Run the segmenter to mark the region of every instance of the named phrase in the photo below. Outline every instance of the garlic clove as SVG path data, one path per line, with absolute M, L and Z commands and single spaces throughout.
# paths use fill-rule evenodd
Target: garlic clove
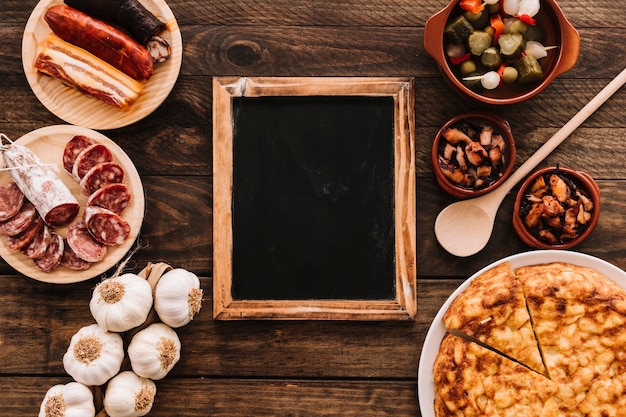
M 97 324 L 82 327 L 71 339 L 69 347 L 63 357 L 64 370 L 77 381 L 88 386 L 95 386 L 102 385 L 119 372 L 124 356 L 123 340 L 119 334 L 106 331 Z
M 105 411 L 109 417 L 128 417 L 143 416 L 149 413 L 153 405 L 156 394 L 156 384 L 150 379 L 141 377 L 131 371 L 123 371 L 110 380 L 107 386 L 103 403 Z
M 95 416 L 95 411 L 93 395 L 91 390 L 86 386 L 78 382 L 71 382 L 65 385 L 61 384 L 51 387 L 46 393 L 40 407 L 38 417 L 91 417 Z
M 200 310 L 202 301 L 203 294 L 198 277 L 194 274 L 182 268 L 178 268 L 169 271 L 162 276 L 156 284 L 154 296 L 154 304 L 155 310 L 162 322 L 173 328 L 181 327 L 189 323 Z
M 128 273 L 119 276 L 107 279 L 98 284 L 94 290 L 89 305 L 91 313 L 98 324 L 106 330 L 116 332 L 125 332 L 144 323 L 153 305 L 152 288 L 146 279 L 132 273 Z
M 163 323 L 154 323 L 133 336 L 127 350 L 132 369 L 137 375 L 155 380 L 159 380 L 165 377 L 179 360 L 180 356 L 181 344 L 177 334 L 173 329 Z

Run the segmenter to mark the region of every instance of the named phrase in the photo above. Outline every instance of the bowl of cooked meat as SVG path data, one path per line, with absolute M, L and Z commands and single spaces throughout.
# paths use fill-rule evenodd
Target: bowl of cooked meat
M 600 190 L 594 179 L 587 173 L 559 166 L 541 168 L 529 175 L 520 187 L 515 200 L 513 215 L 513 226 L 520 239 L 530 247 L 546 249 L 569 249 L 581 243 L 591 234 L 599 219 L 601 198 Z
M 463 199 L 480 196 L 496 188 L 509 177 L 514 168 L 516 153 L 515 141 L 509 123 L 499 115 L 484 111 L 475 111 L 457 115 L 446 122 L 439 130 L 435 136 L 432 147 L 431 160 L 435 177 L 440 187 L 445 191 L 456 198 Z
M 436 61 L 441 72 L 452 88 L 463 96 L 487 105 L 505 105 L 517 103 L 531 98 L 543 90 L 557 77 L 572 68 L 577 62 L 580 46 L 580 35 L 568 20 L 555 0 L 451 0 L 447 6 L 426 21 L 424 36 L 424 46 L 427 53 Z

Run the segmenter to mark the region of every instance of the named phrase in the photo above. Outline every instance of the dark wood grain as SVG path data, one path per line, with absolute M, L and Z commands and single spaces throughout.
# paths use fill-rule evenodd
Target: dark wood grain
M 580 34 L 581 48 L 577 64 L 534 99 L 505 108 L 483 108 L 455 94 L 442 79 L 436 64 L 423 50 L 425 21 L 447 4 L 447 0 L 426 1 L 236 0 L 229 1 L 172 0 L 168 3 L 181 27 L 184 51 L 180 75 L 169 97 L 150 116 L 130 126 L 103 132 L 123 148 L 138 168 L 145 190 L 147 215 L 128 269 L 137 272 L 149 262 L 164 262 L 198 273 L 205 296 L 201 314 L 179 332 L 183 347 L 182 358 L 168 377 L 157 383 L 157 397 L 152 416 L 419 416 L 417 372 L 423 341 L 438 310 L 453 291 L 475 271 L 503 257 L 529 250 L 514 233 L 511 218 L 515 189 L 502 201 L 492 237 L 484 251 L 467 258 L 457 258 L 444 251 L 433 236 L 433 225 L 438 212 L 455 199 L 442 192 L 434 180 L 430 158 L 430 144 L 439 127 L 453 115 L 481 108 L 496 112 L 508 120 L 516 140 L 518 167 L 624 68 L 626 12 L 623 2 L 608 0 L 560 0 L 559 5 Z M 217 76 L 321 76 L 414 77 L 416 146 L 418 314 L 415 322 L 290 321 L 220 322 L 212 319 L 213 224 L 212 79 Z M 61 362 L 72 335 L 81 327 L 94 322 L 87 305 L 98 278 L 72 285 L 46 284 L 24 277 L 0 260 L 0 415 L 19 417 L 35 415 L 48 387 L 70 381 Z M 585 171 L 597 179 L 602 193 L 602 212 L 595 233 L 575 250 L 593 255 L 626 269 L 626 147 L 626 90 L 621 89 L 544 161 L 542 166 L 559 164 Z M 1 0 L 0 5 L 0 92 L 0 131 L 13 139 L 44 126 L 66 123 L 49 112 L 32 93 L 24 74 L 21 56 L 22 32 L 37 0 Z

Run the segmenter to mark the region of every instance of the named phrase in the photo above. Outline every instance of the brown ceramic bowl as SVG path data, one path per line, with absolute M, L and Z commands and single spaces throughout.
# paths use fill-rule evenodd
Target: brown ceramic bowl
M 592 177 L 586 173 L 562 167 L 547 167 L 536 171 L 527 178 L 519 189 L 514 205 L 513 220 L 513 225 L 518 235 L 524 243 L 531 247 L 545 249 L 569 249 L 583 242 L 591 233 L 597 224 L 600 214 L 600 206 L 601 196 L 599 187 Z M 528 211 L 532 211 L 531 207 L 533 203 L 528 200 L 533 188 L 542 177 L 550 190 L 550 177 L 554 174 L 558 175 L 568 186 L 571 191 L 574 187 L 592 202 L 593 208 L 584 210 L 588 213 L 583 223 L 573 222 L 576 227 L 566 232 L 566 228 L 548 226 L 547 222 L 552 222 L 545 217 L 532 227 L 528 227 L 526 220 Z M 549 242 L 543 238 L 538 237 L 539 230 L 547 230 L 557 241 Z M 560 204 L 566 208 L 572 208 L 574 214 L 579 214 L 580 207 L 574 204 Z M 548 216 L 553 219 L 559 218 L 561 224 L 568 223 L 564 221 L 565 214 Z M 528 215 L 529 220 L 538 216 Z M 548 191 L 549 196 L 555 194 Z
M 444 29 L 448 22 L 460 15 L 462 11 L 459 6 L 459 0 L 451 0 L 446 7 L 428 19 L 425 26 L 424 39 L 424 46 L 426 51 L 437 63 L 445 79 L 455 91 L 478 102 L 490 105 L 505 105 L 517 103 L 531 98 L 546 88 L 556 77 L 572 68 L 576 63 L 578 58 L 580 45 L 580 37 L 577 31 L 566 18 L 555 0 L 540 0 L 540 12 L 535 17 L 536 25 L 544 31 L 543 46 L 558 46 L 558 49 L 549 50 L 546 57 L 538 59 L 543 71 L 543 80 L 527 84 L 514 83 L 502 85 L 492 90 L 475 91 L 465 86 L 462 81 L 462 77 L 456 65 L 450 63 L 446 55 L 445 49 L 448 42 L 444 36 Z
M 480 196 L 496 188 L 510 176 L 515 164 L 516 150 L 514 138 L 509 123 L 500 116 L 489 112 L 475 111 L 455 116 L 443 125 L 434 138 L 431 153 L 431 159 L 435 177 L 440 187 L 455 198 L 463 199 Z M 458 128 L 467 134 L 469 126 L 476 134 L 469 133 L 470 139 L 478 139 L 478 134 L 484 126 L 491 126 L 493 130 L 492 138 L 498 134 L 503 138 L 504 146 L 501 152 L 500 165 L 488 161 L 480 165 L 491 167 L 491 173 L 488 177 L 483 176 L 480 184 L 473 183 L 469 184 L 465 179 L 462 183 L 458 182 L 460 176 L 459 172 L 466 173 L 474 173 L 476 169 L 472 170 L 472 163 L 469 164 L 466 170 L 461 169 L 455 155 L 449 159 L 444 155 L 447 141 L 444 135 L 449 128 Z M 492 147 L 484 146 L 487 152 Z M 464 143 L 460 146 L 465 147 Z M 451 145 L 457 147 L 460 145 Z

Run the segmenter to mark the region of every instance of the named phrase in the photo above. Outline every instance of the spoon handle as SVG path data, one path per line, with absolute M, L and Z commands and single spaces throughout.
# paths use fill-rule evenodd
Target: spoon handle
M 608 84 L 590 101 L 558 131 L 548 140 L 529 158 L 497 189 L 493 192 L 498 192 L 498 196 L 502 198 L 522 179 L 544 159 L 557 147 L 578 127 L 626 82 L 626 68 Z

